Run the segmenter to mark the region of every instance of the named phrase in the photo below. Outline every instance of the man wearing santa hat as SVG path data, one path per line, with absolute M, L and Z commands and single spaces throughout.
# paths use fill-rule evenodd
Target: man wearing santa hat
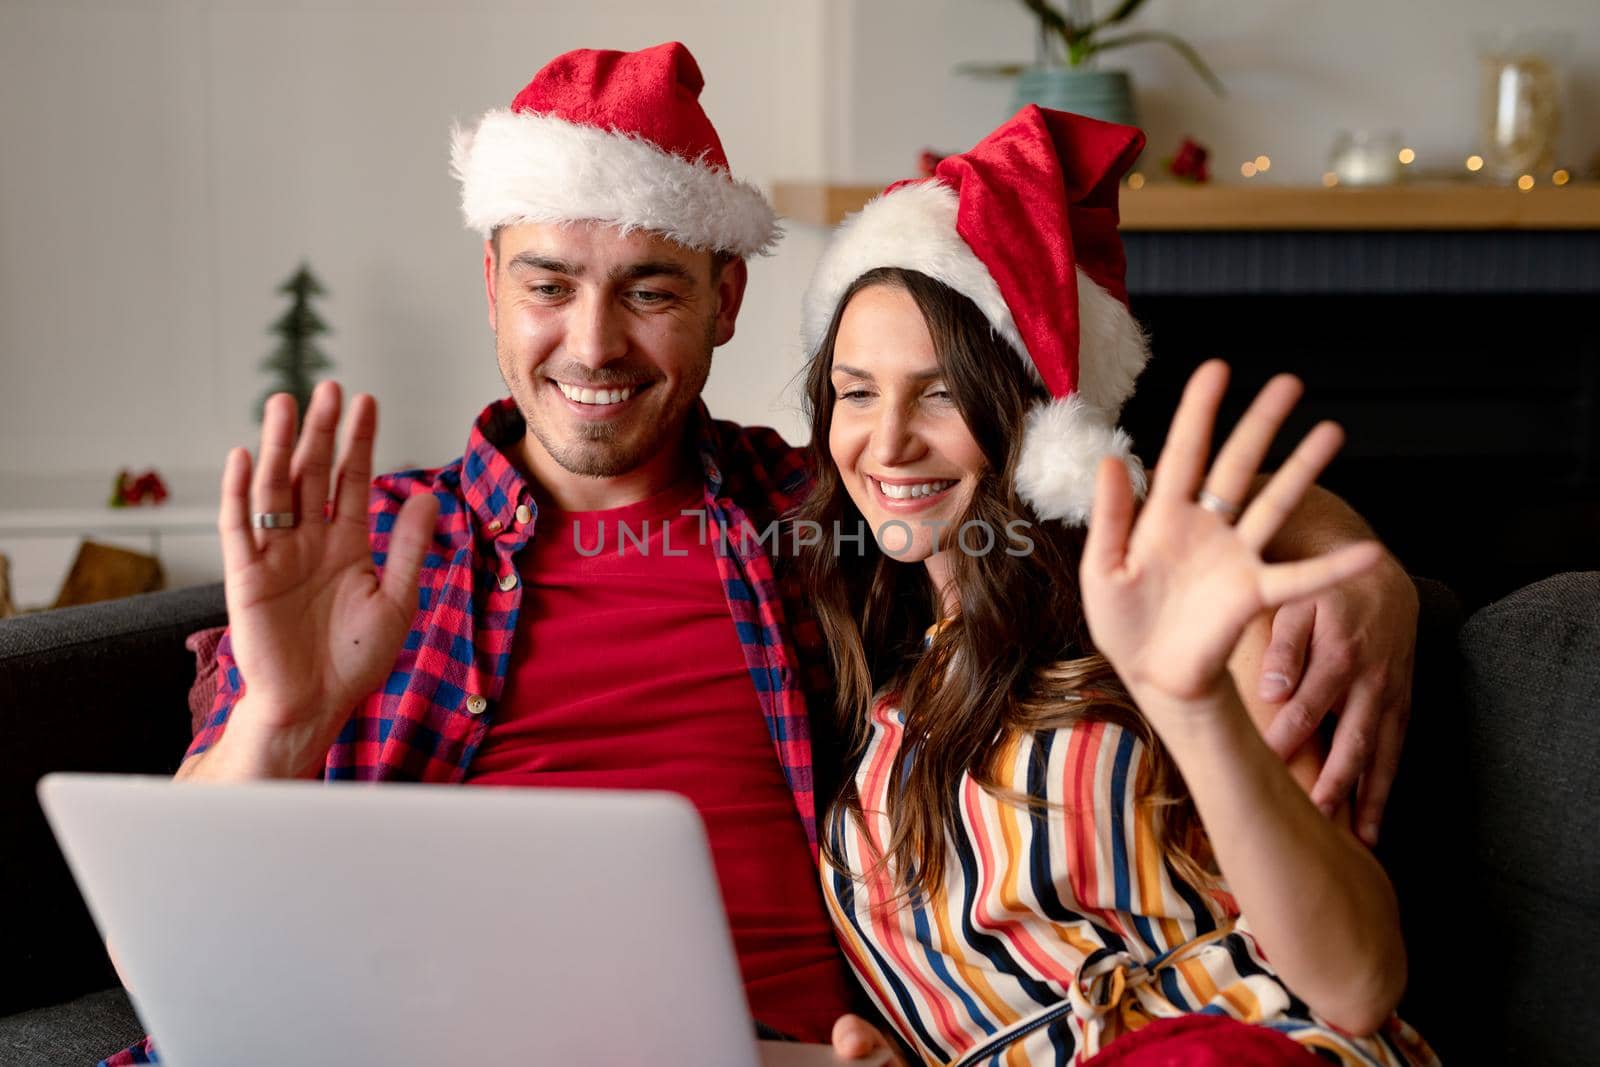
M 511 102 L 455 137 L 453 159 L 467 224 L 484 235 L 488 316 L 509 397 L 488 406 L 470 429 L 464 455 L 442 468 L 370 477 L 376 410 L 371 397 L 355 397 L 335 456 L 342 397 L 331 382 L 319 387 L 298 430 L 292 400 L 278 395 L 267 406 L 258 458 L 236 448 L 225 465 L 221 519 L 230 628 L 218 651 L 219 692 L 178 776 L 219 779 L 278 777 L 672 789 L 693 799 L 705 820 L 753 1013 L 766 1028 L 822 1041 L 853 996 L 816 886 L 815 733 L 806 698 L 829 687 L 816 622 L 765 533 L 806 494 L 803 456 L 771 431 L 714 420 L 699 399 L 715 348 L 733 337 L 750 256 L 769 252 L 780 232 L 760 191 L 734 178 L 716 132 L 697 102 L 703 77 L 687 48 L 672 42 L 635 53 L 580 50 L 553 59 Z M 1395 643 L 1340 674 L 1312 655 L 1305 682 L 1355 691 L 1380 676 L 1406 688 L 1415 598 L 1398 568 L 1318 610 L 1311 647 L 1351 648 L 1356 627 L 1383 613 L 1394 620 Z M 1344 792 L 1362 770 L 1375 770 L 1379 810 L 1403 729 L 1404 693 L 1389 723 L 1395 751 L 1358 746 L 1328 786 Z M 1365 533 L 1349 511 L 1330 502 L 1300 525 L 1309 541 Z M 1311 608 L 1285 630 L 1286 646 L 1264 672 L 1299 679 Z M 1376 698 L 1359 733 L 1380 738 Z M 149 1043 L 110 1062 L 141 1062 Z

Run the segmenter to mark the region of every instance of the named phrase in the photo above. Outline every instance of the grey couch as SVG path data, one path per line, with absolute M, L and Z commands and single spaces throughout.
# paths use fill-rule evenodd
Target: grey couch
M 1465 620 L 1448 588 L 1419 581 L 1423 607 L 1414 713 L 1406 754 L 1379 851 L 1398 885 L 1412 961 L 1412 982 L 1402 1011 L 1451 1063 L 1504 1062 L 1559 1065 L 1600 1063 L 1600 913 L 1600 571 L 1556 576 L 1481 609 Z M 171 773 L 189 738 L 186 694 L 195 666 L 183 638 L 225 618 L 220 587 L 152 595 L 0 622 L 0 869 L 5 918 L 0 932 L 0 1065 L 90 1063 L 142 1036 L 33 799 L 34 783 L 49 770 Z

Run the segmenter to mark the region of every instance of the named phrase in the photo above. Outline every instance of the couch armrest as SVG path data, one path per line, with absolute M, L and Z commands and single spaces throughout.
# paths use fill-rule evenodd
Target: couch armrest
M 1494 992 L 1482 1000 L 1491 1010 L 1478 1018 L 1483 1031 L 1498 1030 L 1503 1061 L 1562 1065 L 1594 1062 L 1600 1011 L 1593 992 L 1600 987 L 1600 893 L 1600 769 L 1600 571 L 1560 574 L 1529 586 L 1477 611 L 1461 632 L 1468 757 L 1464 770 L 1473 792 L 1472 839 L 1466 874 L 1479 886 L 1479 899 L 1468 903 L 1461 934 L 1478 945 L 1477 969 Z
M 34 788 L 41 775 L 58 770 L 171 774 L 180 762 L 191 735 L 186 695 L 194 676 L 194 657 L 183 646 L 188 633 L 226 621 L 220 583 L 0 620 L 0 738 L 4 739 L 4 758 L 0 760 L 0 868 L 8 873 L 0 882 L 0 957 L 9 964 L 0 971 L 0 1016 L 117 984 L 96 933 L 36 802 Z

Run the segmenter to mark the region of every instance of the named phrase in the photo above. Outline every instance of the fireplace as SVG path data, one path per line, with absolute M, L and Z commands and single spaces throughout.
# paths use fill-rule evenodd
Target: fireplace
M 1322 481 L 1365 516 L 1411 572 L 1448 582 L 1472 607 L 1555 571 L 1600 568 L 1600 232 L 1508 231 L 1476 232 L 1125 232 L 1133 310 L 1152 337 L 1153 358 L 1123 419 L 1143 457 L 1153 462 L 1182 384 L 1192 368 L 1210 356 L 1225 357 L 1236 369 L 1223 424 L 1236 418 L 1255 389 L 1276 371 L 1292 371 L 1307 381 L 1308 395 L 1273 457 L 1277 462 L 1316 419 L 1335 418 L 1348 430 L 1347 448 Z

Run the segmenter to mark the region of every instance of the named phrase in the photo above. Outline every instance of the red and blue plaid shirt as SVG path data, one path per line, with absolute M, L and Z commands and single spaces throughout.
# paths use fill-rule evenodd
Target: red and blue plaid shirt
M 369 507 L 373 561 L 382 569 L 392 526 L 405 499 L 432 492 L 441 510 L 419 580 L 419 611 L 387 682 L 357 707 L 327 755 L 326 779 L 460 783 L 487 732 L 507 675 L 522 588 L 514 557 L 535 535 L 538 508 L 526 482 L 504 453 L 526 432 L 522 418 L 509 397 L 486 408 L 473 425 L 465 455 L 442 469 L 402 471 L 375 479 Z M 712 543 L 727 602 L 775 749 L 815 856 L 817 840 L 811 733 L 806 700 L 829 685 L 821 634 L 797 582 L 774 569 L 772 524 L 800 502 L 810 485 L 804 455 L 771 430 L 712 420 L 702 404 L 691 424 L 704 477 L 705 528 Z M 226 635 L 218 648 L 218 692 L 208 720 L 195 737 L 188 755 L 202 752 L 219 738 L 244 687 Z M 102 1062 L 111 1066 L 159 1062 L 149 1039 Z M 515 518 L 523 505 L 534 517 L 525 524 Z

